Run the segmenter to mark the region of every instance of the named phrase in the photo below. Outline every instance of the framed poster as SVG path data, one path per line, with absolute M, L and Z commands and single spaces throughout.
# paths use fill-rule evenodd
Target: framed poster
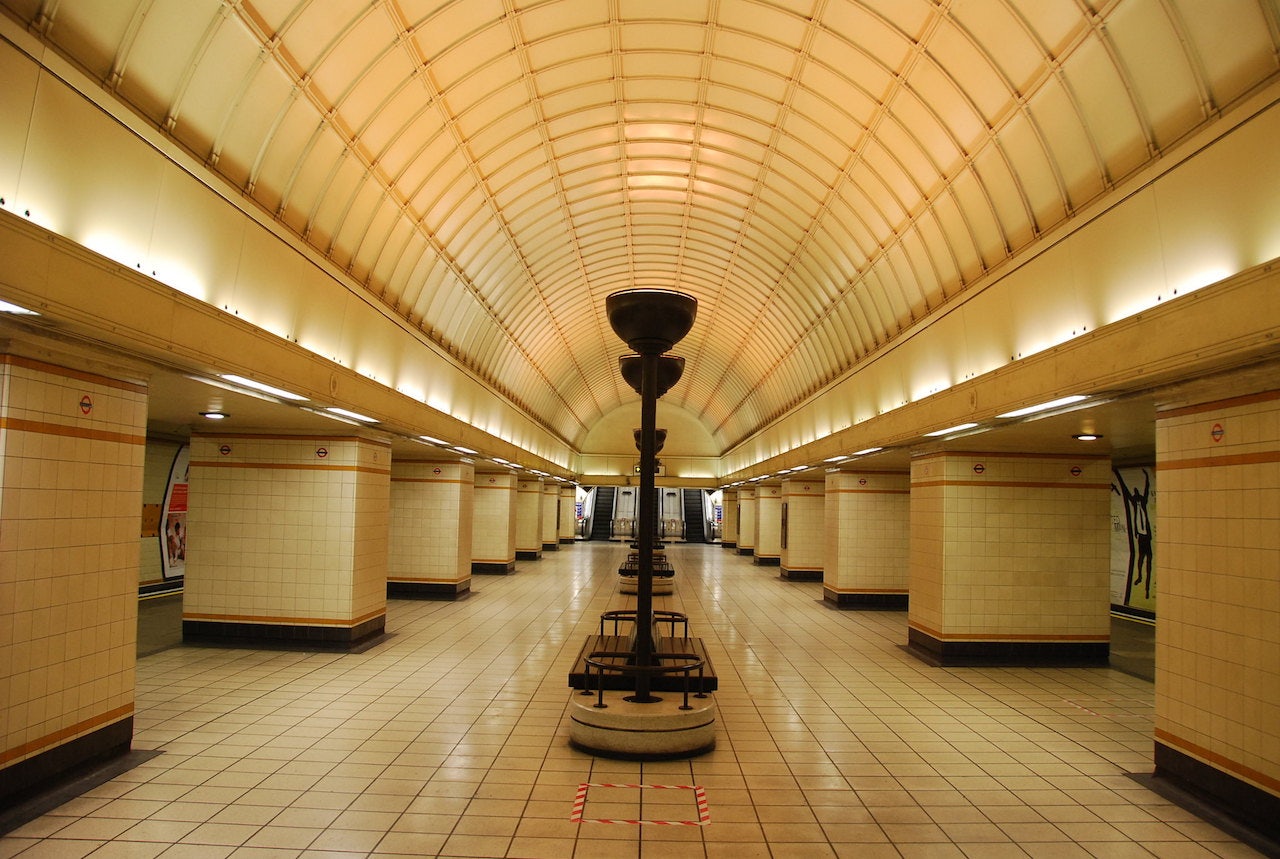
M 162 575 L 166 580 L 183 576 L 185 571 L 185 562 L 187 531 L 189 455 L 189 445 L 184 444 L 178 449 L 172 462 L 166 487 L 161 515 L 161 528 L 158 535 L 161 542 Z

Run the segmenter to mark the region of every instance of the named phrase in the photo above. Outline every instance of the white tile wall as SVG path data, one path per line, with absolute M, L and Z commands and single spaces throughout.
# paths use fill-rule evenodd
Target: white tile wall
M 821 571 L 824 567 L 825 520 L 824 513 L 824 496 L 825 482 L 821 479 L 784 481 L 782 488 L 782 501 L 787 507 L 787 545 L 781 549 L 781 567 L 793 571 Z
M 517 484 L 516 505 L 516 550 L 524 552 L 540 552 L 542 544 L 542 506 L 543 488 L 541 480 L 520 479 Z
M 738 525 L 738 550 L 747 550 L 754 549 L 756 542 L 756 528 L 757 524 L 756 511 L 756 497 L 757 491 L 755 487 L 740 489 L 738 498 L 739 502 Z
M 914 459 L 911 480 L 910 621 L 929 631 L 956 638 L 1024 637 L 1030 640 L 1106 640 L 1109 636 L 1109 459 L 1096 457 L 1059 457 L 1000 454 L 944 453 Z
M 516 515 L 517 477 L 509 473 L 480 473 L 475 476 L 474 489 L 472 561 L 481 563 L 500 564 L 514 563 L 516 556 Z
M 781 548 L 781 485 L 761 485 L 756 489 L 755 506 L 755 532 L 754 555 L 758 558 L 780 558 Z
M 559 485 L 553 482 L 545 482 L 543 488 L 543 496 L 541 504 L 541 542 L 548 545 L 553 544 L 558 544 L 560 489 Z
M 133 714 L 139 543 L 147 399 L 145 387 L 11 355 L 0 356 L 0 572 L 0 767 L 13 764 Z
M 861 472 L 839 472 L 828 475 L 826 486 L 826 567 L 823 584 L 837 593 L 906 593 L 908 588 L 911 500 L 909 473 Z
M 257 622 L 354 624 L 385 611 L 385 583 L 388 557 L 390 448 L 382 443 L 360 438 L 228 435 L 192 435 L 190 502 L 184 616 L 193 619 Z
M 1156 628 L 1156 737 L 1182 751 L 1280 796 L 1280 391 L 1157 414 L 1156 436 L 1160 502 L 1157 512 L 1158 621 Z
M 454 583 L 468 580 L 471 575 L 473 502 L 475 487 L 474 467 L 467 462 L 396 462 L 391 465 L 391 513 L 387 576 L 390 580 L 414 582 Z

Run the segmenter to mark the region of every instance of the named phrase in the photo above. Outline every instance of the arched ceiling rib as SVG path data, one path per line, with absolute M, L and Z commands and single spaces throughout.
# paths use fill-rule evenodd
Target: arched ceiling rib
M 609 330 L 602 302 L 611 291 L 638 286 L 682 289 L 700 299 L 699 321 L 678 350 L 689 363 L 670 399 L 700 417 L 725 448 L 775 419 L 962 293 L 971 283 L 1276 74 L 1276 0 L 661 0 L 379 0 L 358 4 L 295 0 L 0 0 L 5 7 L 362 284 L 372 297 L 438 342 L 545 426 L 577 445 L 600 418 L 634 396 L 615 371 L 624 347 Z

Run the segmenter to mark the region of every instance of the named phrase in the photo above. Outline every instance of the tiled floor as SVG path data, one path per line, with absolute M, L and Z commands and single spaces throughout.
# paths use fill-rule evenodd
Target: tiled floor
M 643 764 L 591 758 L 566 745 L 567 671 L 602 610 L 630 605 L 615 589 L 622 546 L 588 542 L 521 563 L 510 577 L 477 577 L 472 598 L 455 603 L 391 601 L 387 641 L 365 653 L 344 655 L 175 647 L 139 660 L 136 748 L 164 750 L 157 757 L 0 839 L 0 857 L 431 857 L 681 857 L 859 857 L 1240 857 L 1261 855 L 1128 778 L 1151 770 L 1153 686 L 1111 669 L 936 669 L 905 653 L 905 612 L 838 612 L 823 605 L 820 584 L 787 582 L 718 546 L 674 546 L 669 550 L 679 578 L 674 596 L 655 598 L 655 607 L 683 610 L 713 656 L 720 680 L 718 748 L 697 759 Z

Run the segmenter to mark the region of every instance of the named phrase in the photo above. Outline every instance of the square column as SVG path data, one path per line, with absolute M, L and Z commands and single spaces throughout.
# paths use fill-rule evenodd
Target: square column
M 1159 590 L 1156 628 L 1155 773 L 1189 785 L 1274 838 L 1280 838 L 1280 529 L 1280 390 L 1157 412 L 1156 445 L 1159 500 L 1156 512 Z
M 548 480 L 543 483 L 541 506 L 541 547 L 543 551 L 557 551 L 559 547 L 560 497 L 560 488 L 557 483 Z
M 390 541 L 388 551 L 387 592 L 389 596 L 415 598 L 454 599 L 469 593 L 471 576 L 473 502 L 475 477 L 473 464 L 455 461 L 394 461 L 391 466 L 390 505 Z
M 738 527 L 737 554 L 742 555 L 753 555 L 756 543 L 756 499 L 757 491 L 756 487 L 743 487 L 738 494 L 738 512 L 737 519 Z
M 571 544 L 575 542 L 577 535 L 577 513 L 578 489 L 574 484 L 560 487 L 558 539 L 561 544 Z
M 390 447 L 382 440 L 359 436 L 349 437 L 252 434 L 193 434 L 191 442 L 190 495 L 183 623 L 184 639 L 231 644 L 284 643 L 318 649 L 351 649 L 382 634 L 385 629 L 390 497 Z
M 128 753 L 133 735 L 138 590 L 139 528 L 142 499 L 147 389 L 145 385 L 6 353 L 0 359 L 0 589 L 0 808 L 20 801 L 82 764 Z
M 754 510 L 755 514 L 755 542 L 753 548 L 753 563 L 764 566 L 779 566 L 781 555 L 781 534 L 782 512 L 781 484 L 759 486 L 756 491 Z
M 475 475 L 473 517 L 471 570 L 473 574 L 509 574 L 515 570 L 517 512 L 516 508 L 517 478 L 512 472 L 480 473 Z
M 824 503 L 825 483 L 821 478 L 805 480 L 786 480 L 782 485 L 780 577 L 790 580 L 822 581 L 824 573 Z
M 909 643 L 912 650 L 926 660 L 945 665 L 984 664 L 1031 665 L 1060 663 L 1107 664 L 1110 638 L 1109 585 L 1110 472 L 1108 458 L 954 452 L 919 455 L 911 464 L 911 509 Z
M 531 477 L 518 479 L 516 494 L 516 559 L 521 560 L 539 560 L 542 555 L 542 542 L 543 516 L 542 512 L 543 484 L 541 479 Z
M 827 475 L 825 517 L 826 567 L 824 573 L 824 599 L 840 608 L 861 609 L 905 609 L 908 603 L 910 527 L 910 474 L 906 472 L 838 472 Z
M 738 533 L 738 514 L 739 494 L 736 489 L 725 489 L 722 496 L 722 523 L 721 542 L 722 548 L 731 549 L 737 549 Z

